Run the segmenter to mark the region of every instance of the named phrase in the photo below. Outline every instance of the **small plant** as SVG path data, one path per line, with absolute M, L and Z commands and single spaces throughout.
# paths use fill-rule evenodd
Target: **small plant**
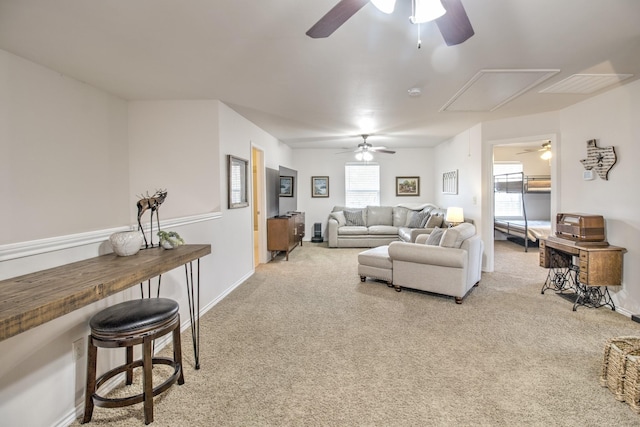
M 185 244 L 184 240 L 181 238 L 177 232 L 173 232 L 159 231 L 157 234 L 160 240 L 160 245 L 166 249 L 170 249 Z

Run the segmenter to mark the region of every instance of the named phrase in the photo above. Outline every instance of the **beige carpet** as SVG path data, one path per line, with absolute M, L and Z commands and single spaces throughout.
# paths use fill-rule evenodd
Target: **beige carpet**
M 535 249 L 527 253 L 511 242 L 496 243 L 496 272 L 483 274 L 482 281 L 459 306 L 451 298 L 407 290 L 398 293 L 379 281 L 360 282 L 357 272 L 357 255 L 362 249 L 328 249 L 325 245 L 306 243 L 292 252 L 288 263 L 280 256 L 273 262 L 259 267 L 254 275 L 202 318 L 201 369 L 194 371 L 190 333 L 183 334 L 186 382 L 155 399 L 155 426 L 551 426 L 623 426 L 640 425 L 640 418 L 598 383 L 604 344 L 609 337 L 640 334 L 639 325 L 607 308 L 591 309 L 582 307 L 573 313 L 571 303 L 549 291 L 542 296 L 540 290 L 547 271 L 537 266 L 539 256 Z M 135 426 L 144 425 L 141 404 L 122 409 L 95 408 L 92 425 Z

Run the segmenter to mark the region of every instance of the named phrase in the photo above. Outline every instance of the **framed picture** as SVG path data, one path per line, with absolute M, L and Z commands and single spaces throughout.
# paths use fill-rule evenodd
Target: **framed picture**
M 443 194 L 458 194 L 458 170 L 454 170 L 447 172 L 443 173 L 443 188 L 442 190 Z
M 329 197 L 329 176 L 313 176 L 311 179 L 311 187 L 312 197 Z
M 228 204 L 230 209 L 245 207 L 249 206 L 248 199 L 247 177 L 248 173 L 248 161 L 228 154 Z
M 280 176 L 280 197 L 293 197 L 294 182 L 294 178 L 291 176 Z
M 420 196 L 420 191 L 419 184 L 420 178 L 418 177 L 396 177 L 396 196 Z

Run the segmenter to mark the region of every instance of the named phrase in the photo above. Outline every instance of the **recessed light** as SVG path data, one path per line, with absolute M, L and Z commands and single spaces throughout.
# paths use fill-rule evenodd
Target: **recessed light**
M 421 90 L 420 88 L 414 87 L 415 88 L 410 88 L 408 91 L 409 96 L 412 97 L 417 97 L 421 95 Z

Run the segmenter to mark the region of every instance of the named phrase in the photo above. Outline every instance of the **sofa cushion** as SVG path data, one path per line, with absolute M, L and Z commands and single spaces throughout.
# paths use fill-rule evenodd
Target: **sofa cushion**
M 346 209 L 343 211 L 346 219 L 346 226 L 365 226 L 365 223 L 362 210 L 363 209 L 351 210 Z
M 443 235 L 439 245 L 442 247 L 455 248 L 460 248 L 463 241 L 473 236 L 476 233 L 475 226 L 469 223 L 462 223 L 454 227 L 446 229 Z
M 343 211 L 336 211 L 338 212 L 334 212 L 330 213 L 330 218 L 331 218 L 335 219 L 340 227 L 341 227 L 346 225 L 346 218 Z
M 393 226 L 393 207 L 389 206 L 367 206 L 366 219 L 366 225 L 369 226 L 382 225 L 389 226 Z
M 431 214 L 433 215 L 430 215 L 427 221 L 422 227 L 423 228 L 430 228 L 441 227 L 443 223 L 444 219 L 444 217 L 440 215 L 436 214 Z
M 420 228 L 423 221 L 429 214 L 429 212 L 427 211 L 414 211 L 408 214 L 408 221 L 406 226 L 410 228 Z
M 406 224 L 407 219 L 407 215 L 409 211 L 409 209 L 404 207 L 396 206 L 397 207 L 393 207 L 393 225 L 397 227 L 404 227 Z
M 397 235 L 398 233 L 398 228 L 393 226 L 387 225 L 373 225 L 375 226 L 370 226 L 368 227 L 368 231 L 369 235 Z
M 337 231 L 339 236 L 340 235 L 367 235 L 368 231 L 367 227 L 363 226 L 353 226 L 345 225 L 347 226 L 339 227 Z
M 429 236 L 424 244 L 429 245 L 438 246 L 446 229 L 436 227 L 429 235 Z

